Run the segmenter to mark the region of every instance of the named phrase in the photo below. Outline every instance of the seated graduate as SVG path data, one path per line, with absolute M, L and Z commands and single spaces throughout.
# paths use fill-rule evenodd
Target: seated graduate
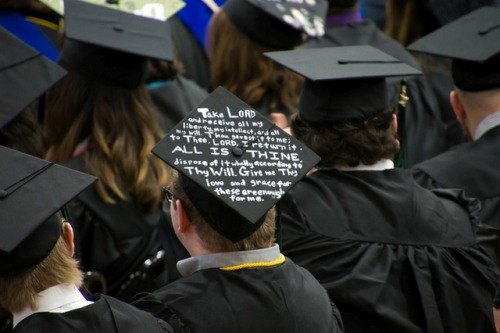
M 500 37 L 500 7 L 484 7 L 450 23 L 413 43 L 408 48 L 416 52 L 421 52 L 452 59 L 451 72 L 455 86 L 450 93 L 450 103 L 456 116 L 470 141 L 413 167 L 416 180 L 426 188 L 463 188 L 467 194 L 480 200 L 482 205 L 480 216 L 482 222 L 491 227 L 496 233 L 500 235 L 500 174 L 497 169 L 500 164 L 500 46 L 497 42 Z M 497 238 L 496 249 L 496 261 L 500 266 L 500 243 Z
M 430 191 L 416 184 L 410 170 L 395 169 L 392 159 L 399 149 L 395 105 L 388 100 L 386 76 L 417 75 L 417 70 L 370 46 L 355 46 L 304 50 L 267 54 L 272 58 L 307 77 L 302 93 L 298 116 L 293 121 L 291 127 L 293 135 L 322 157 L 316 170 L 301 180 L 282 201 L 282 233 L 284 254 L 311 272 L 327 290 L 331 298 L 338 306 L 347 332 L 493 332 L 494 328 L 491 312 L 491 305 L 497 282 L 498 271 L 490 257 L 479 246 L 476 233 L 485 229 L 478 222 L 478 201 L 467 199 L 460 190 Z
M 69 73 L 48 91 L 44 127 L 48 160 L 97 176 L 100 180 L 71 202 L 69 212 L 75 232 L 76 255 L 85 271 L 97 271 L 104 276 L 107 287 L 106 293 L 121 299 L 128 299 L 129 278 L 142 269 L 144 262 L 161 251 L 157 228 L 163 200 L 161 186 L 167 185 L 168 167 L 151 154 L 151 148 L 163 137 L 158 114 L 148 93 L 145 81 L 147 77 L 147 59 L 154 58 L 172 61 L 173 55 L 170 40 L 170 32 L 167 22 L 139 16 L 103 6 L 76 0 L 65 0 L 64 5 L 64 15 L 65 39 L 59 62 Z M 149 286 L 152 279 L 148 279 L 132 295 L 145 288 L 156 289 Z
M 12 148 L 37 157 L 43 157 L 44 153 L 42 142 L 42 129 L 38 119 L 38 100 L 48 89 L 65 75 L 65 70 L 13 35 L 0 26 L 0 39 L 2 43 L 2 56 L 0 60 L 0 87 L 3 91 L 0 95 L 0 145 Z
M 0 306 L 13 315 L 13 332 L 173 332 L 167 324 L 156 318 L 127 304 L 107 296 L 98 296 L 87 301 L 78 289 L 82 282 L 82 273 L 78 268 L 78 263 L 73 257 L 74 252 L 73 233 L 71 226 L 62 216 L 65 209 L 65 204 L 94 182 L 95 177 L 51 163 L 5 147 L 0 148 L 0 246 Z
M 265 115 L 282 128 L 288 128 L 290 116 L 297 112 L 297 105 L 302 81 L 301 77 L 264 57 L 263 52 L 294 49 L 303 42 L 304 36 L 318 37 L 324 34 L 324 22 L 327 4 L 326 0 L 308 1 L 239 0 L 228 0 L 213 15 L 207 29 L 206 49 L 211 62 L 211 75 L 213 87 L 222 86 Z
M 220 86 L 154 147 L 153 152 L 177 171 L 166 191 L 174 232 L 192 257 L 177 262 L 181 278 L 147 295 L 142 295 L 132 304 L 168 321 L 177 332 L 187 328 L 193 332 L 259 332 L 263 333 L 296 332 L 343 332 L 343 327 L 336 306 L 331 302 L 324 289 L 311 274 L 282 255 L 279 246 L 275 244 L 276 230 L 275 203 L 319 160 L 318 156 L 270 122 L 266 118 Z

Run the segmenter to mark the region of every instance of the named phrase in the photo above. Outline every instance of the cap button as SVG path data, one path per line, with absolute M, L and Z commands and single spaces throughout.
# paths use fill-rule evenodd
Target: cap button
M 243 155 L 243 150 L 239 147 L 234 147 L 232 150 L 232 154 L 237 157 L 239 157 Z
M 4 198 L 8 196 L 8 192 L 4 190 L 0 190 L 0 198 Z
M 116 31 L 120 32 L 124 30 L 124 27 L 123 26 L 119 24 L 115 24 L 114 26 L 113 24 L 113 29 Z

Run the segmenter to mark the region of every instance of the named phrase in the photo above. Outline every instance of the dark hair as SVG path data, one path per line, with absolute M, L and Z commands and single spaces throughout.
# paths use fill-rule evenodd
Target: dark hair
M 28 107 L 0 130 L 0 145 L 2 145 L 17 150 L 36 157 L 43 158 L 45 153 L 43 148 L 42 139 L 42 129 L 37 119 L 36 113 L 34 109 Z
M 330 122 L 308 122 L 304 120 L 298 115 L 293 118 L 291 128 L 293 135 L 318 154 L 321 158 L 320 166 L 331 167 L 340 166 L 356 166 L 360 164 L 371 165 L 384 158 L 392 159 L 399 149 L 399 142 L 397 141 L 396 134 L 390 126 L 394 115 L 393 111 L 389 111 L 384 113 L 380 113 L 365 119 L 348 121 L 336 123 Z

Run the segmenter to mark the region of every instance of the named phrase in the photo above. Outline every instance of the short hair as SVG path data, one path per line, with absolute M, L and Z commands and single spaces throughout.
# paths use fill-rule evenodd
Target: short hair
M 179 179 L 178 173 L 174 171 L 171 180 L 170 188 L 176 200 L 180 200 L 191 222 L 194 226 L 196 232 L 203 243 L 205 248 L 212 252 L 221 252 L 242 251 L 269 247 L 275 240 L 275 236 L 276 226 L 275 221 L 276 215 L 274 207 L 268 211 L 263 224 L 252 234 L 235 243 L 220 234 L 210 226 L 199 212 L 194 206 L 185 192 Z
M 297 115 L 292 119 L 291 130 L 294 136 L 305 144 L 321 157 L 320 166 L 330 167 L 341 166 L 356 166 L 360 164 L 369 165 L 373 164 L 385 158 L 392 159 L 399 149 L 399 143 L 397 140 L 397 136 L 390 126 L 393 119 L 394 112 L 388 111 L 364 119 L 339 122 L 310 122 L 306 121 Z
M 36 298 L 38 293 L 46 289 L 59 284 L 74 284 L 78 287 L 82 286 L 83 276 L 78 267 L 78 263 L 74 258 L 69 255 L 69 251 L 64 238 L 64 234 L 62 234 L 49 254 L 42 262 L 29 269 L 17 274 L 10 276 L 0 276 L 0 305 L 11 313 L 21 311 L 28 306 L 33 309 L 37 309 Z

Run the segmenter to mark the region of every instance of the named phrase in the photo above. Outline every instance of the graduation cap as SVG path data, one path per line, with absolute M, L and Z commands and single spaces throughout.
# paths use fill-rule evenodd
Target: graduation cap
M 462 90 L 471 91 L 477 91 L 490 89 L 500 86 L 500 8 L 494 7 L 482 7 L 450 23 L 418 40 L 406 48 L 411 51 L 420 52 L 438 56 L 452 58 L 452 74 L 455 85 Z
M 386 77 L 422 75 L 420 71 L 389 55 L 371 46 L 363 45 L 359 46 L 337 47 L 271 52 L 264 54 L 270 58 L 306 78 L 302 90 L 299 106 L 299 111 L 302 118 L 311 122 L 327 121 L 336 122 L 354 119 L 362 119 L 378 113 L 388 111 L 391 106 L 387 91 Z
M 235 242 L 248 236 L 260 227 L 268 210 L 302 177 L 321 159 L 316 154 L 297 140 L 280 129 L 255 110 L 220 86 L 212 92 L 200 105 L 191 112 L 178 124 L 153 148 L 152 152 L 180 173 L 180 180 L 184 190 L 198 211 L 213 228 L 227 238 Z
M 79 0 L 64 0 L 65 26 L 66 40 L 63 47 L 61 58 L 68 66 L 101 80 L 129 87 L 135 87 L 145 82 L 147 75 L 146 58 L 152 58 L 173 61 L 173 49 L 169 22 L 141 16 Z
M 311 37 L 320 37 L 325 33 L 324 24 L 328 6 L 328 2 L 324 0 L 314 0 L 310 1 L 304 0 L 229 0 L 221 7 L 230 20 L 237 28 L 251 39 L 269 47 L 283 49 L 289 49 L 299 45 L 303 42 L 303 32 Z
M 2 51 L 0 55 L 0 130 L 11 121 L 19 114 L 30 104 L 39 97 L 50 87 L 65 75 L 66 71 L 60 66 L 48 59 L 3 28 L 0 27 L 0 39 L 2 42 Z
M 14 275 L 39 263 L 50 253 L 61 233 L 61 222 L 55 215 L 63 206 L 96 180 L 95 177 L 4 147 L 0 146 L 0 207 L 0 276 Z

